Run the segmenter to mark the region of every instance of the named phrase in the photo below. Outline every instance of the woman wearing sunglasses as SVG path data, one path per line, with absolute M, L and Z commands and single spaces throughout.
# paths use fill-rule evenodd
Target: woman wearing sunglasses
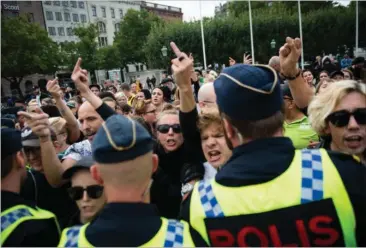
M 149 128 L 149 132 L 154 138 L 155 136 L 155 124 L 157 119 L 156 118 L 156 109 L 155 105 L 151 103 L 151 100 L 137 100 L 135 107 L 135 115 L 142 117 Z
M 75 201 L 80 212 L 73 216 L 69 224 L 69 226 L 84 224 L 89 222 L 95 218 L 100 211 L 104 206 L 106 202 L 105 195 L 104 196 L 103 186 L 96 182 L 92 177 L 90 172 L 90 168 L 94 163 L 94 161 L 91 156 L 89 157 L 84 157 L 80 160 L 73 166 L 66 170 L 63 175 L 63 178 L 71 181 L 71 186 L 68 190 L 69 195 L 71 199 Z
M 308 110 L 310 120 L 315 131 L 324 138 L 322 143 L 322 147 L 332 150 L 358 156 L 361 160 L 366 161 L 364 155 L 366 147 L 366 85 L 354 81 L 349 80 L 337 82 L 336 84 L 330 85 L 326 92 L 317 95 L 310 104 Z

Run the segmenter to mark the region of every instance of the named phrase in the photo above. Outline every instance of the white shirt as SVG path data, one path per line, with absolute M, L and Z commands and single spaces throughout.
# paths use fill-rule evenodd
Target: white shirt
M 203 164 L 205 169 L 204 180 L 210 180 L 214 178 L 217 173 L 217 171 L 210 163 L 206 162 Z
M 83 157 L 92 155 L 92 151 L 90 141 L 88 140 L 83 140 L 83 141 L 76 143 L 70 146 L 65 152 L 63 157 L 63 161 L 65 159 L 72 159 L 76 161 L 78 161 Z

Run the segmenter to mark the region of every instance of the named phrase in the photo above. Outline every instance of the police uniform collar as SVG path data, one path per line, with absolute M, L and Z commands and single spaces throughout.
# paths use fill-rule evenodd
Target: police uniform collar
M 31 207 L 33 208 L 37 207 L 32 202 L 28 201 L 21 197 L 21 195 L 17 193 L 3 190 L 1 190 L 1 196 L 2 202 L 1 207 L 1 211 L 5 211 L 5 210 L 15 206 L 18 205 L 26 205 Z
M 151 204 L 143 203 L 119 203 L 115 202 L 113 203 L 108 203 L 101 212 L 99 216 L 110 215 L 114 215 L 115 217 L 122 218 L 146 217 L 153 216 L 159 216 L 159 214 L 157 210 L 155 205 Z

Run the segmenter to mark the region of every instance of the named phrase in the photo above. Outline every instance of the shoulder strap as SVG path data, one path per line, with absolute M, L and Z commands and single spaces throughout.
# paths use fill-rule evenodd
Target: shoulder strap
M 206 217 L 224 217 L 224 214 L 214 194 L 210 181 L 201 180 L 199 183 L 198 189 L 202 206 L 205 213 Z
M 181 222 L 174 220 L 168 220 L 167 231 L 164 244 L 164 247 L 182 247 L 183 245 L 183 236 L 184 226 Z
M 64 247 L 78 247 L 78 243 L 80 232 L 80 230 L 82 226 L 75 226 L 68 229 L 67 228 L 66 235 L 66 244 L 65 242 Z
M 309 150 L 305 149 L 301 151 L 302 155 L 302 171 L 301 176 L 302 174 L 301 187 L 301 204 L 324 199 L 323 198 L 323 174 L 322 159 L 320 150 L 314 149 Z

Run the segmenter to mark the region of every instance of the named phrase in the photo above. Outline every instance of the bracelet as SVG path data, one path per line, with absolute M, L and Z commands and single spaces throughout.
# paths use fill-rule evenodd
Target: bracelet
M 299 69 L 298 72 L 295 77 L 286 76 L 281 73 L 279 74 L 286 80 L 294 80 L 298 77 L 299 77 L 302 71 L 303 70 Z

